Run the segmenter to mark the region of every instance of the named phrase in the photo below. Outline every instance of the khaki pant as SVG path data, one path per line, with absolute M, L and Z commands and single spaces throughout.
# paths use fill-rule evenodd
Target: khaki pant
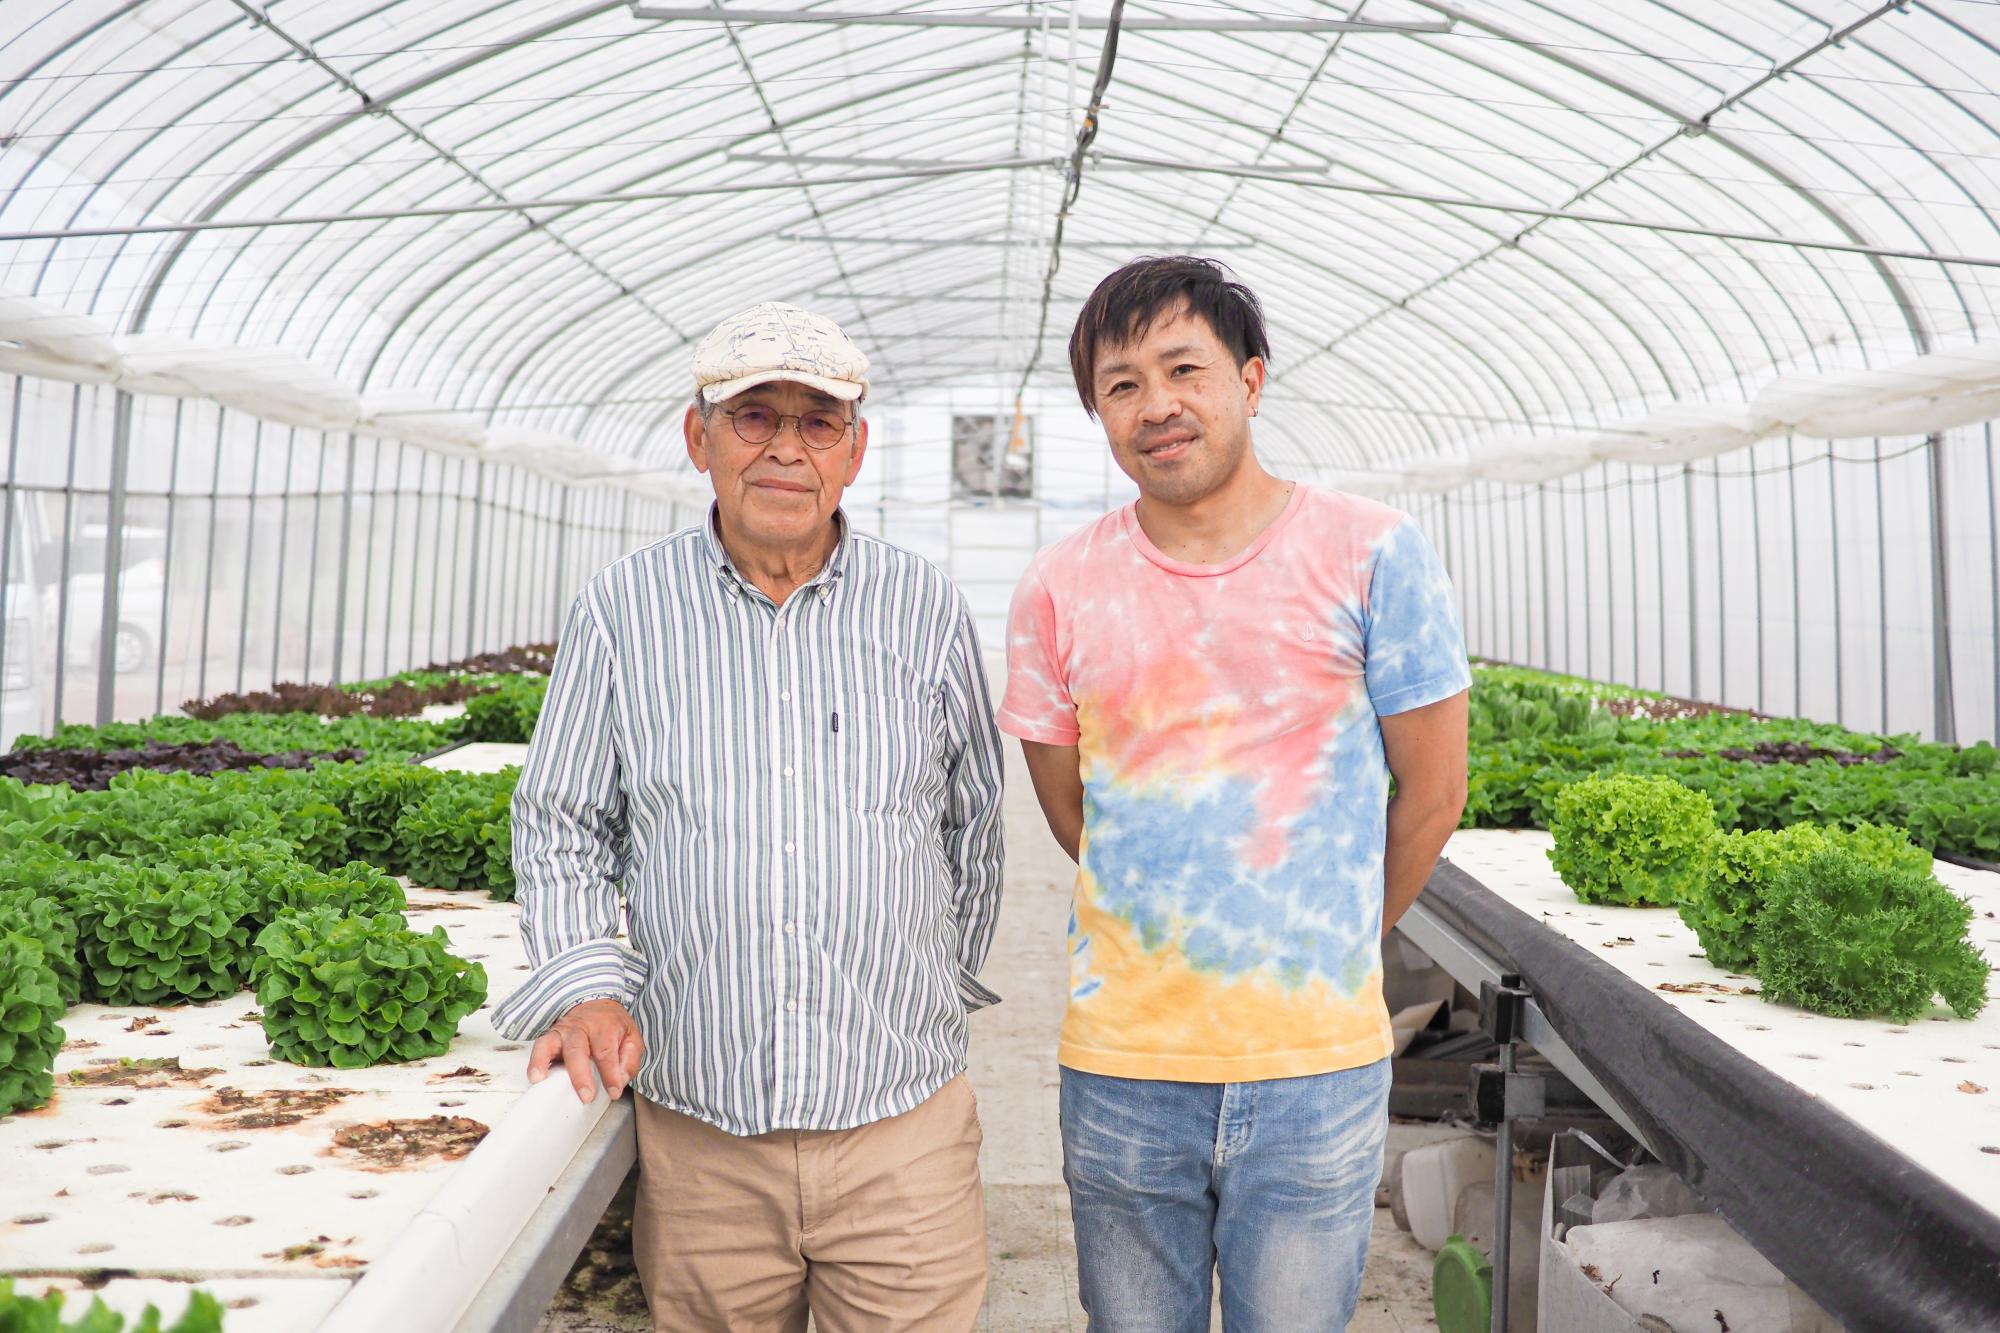
M 914 1109 L 888 1119 L 842 1131 L 781 1131 L 738 1137 L 639 1097 L 636 1104 L 640 1175 L 634 1230 L 635 1258 L 658 1333 L 804 1333 L 809 1307 L 819 1333 L 874 1333 L 891 1329 L 949 1333 L 975 1326 L 987 1280 L 984 1210 L 978 1162 L 981 1131 L 971 1086 L 959 1075 Z

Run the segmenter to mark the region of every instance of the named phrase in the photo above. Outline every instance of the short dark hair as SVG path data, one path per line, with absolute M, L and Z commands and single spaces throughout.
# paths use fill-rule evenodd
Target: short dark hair
M 1144 256 L 1121 267 L 1102 280 L 1084 304 L 1068 345 L 1074 381 L 1087 413 L 1095 418 L 1094 380 L 1099 352 L 1105 345 L 1130 342 L 1141 336 L 1158 320 L 1182 309 L 1205 320 L 1232 354 L 1239 368 L 1253 357 L 1270 360 L 1262 308 L 1255 294 L 1217 260 L 1193 255 Z

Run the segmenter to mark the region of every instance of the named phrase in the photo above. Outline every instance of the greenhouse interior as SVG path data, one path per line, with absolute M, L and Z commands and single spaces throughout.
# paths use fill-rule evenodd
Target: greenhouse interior
M 2000 1330 L 2000 842 L 2000 3 L 1954 0 L 9 0 L 0 7 L 0 1158 L 0 1329 L 596 1333 L 644 1329 L 1566 1333 Z M 1239 1107 L 1296 1085 L 1298 1124 L 1323 1127 L 1368 1076 L 1341 1174 Z M 945 1113 L 963 1116 L 950 1206 L 914 1193 Z M 1214 1093 L 1171 1131 L 1133 1110 Z

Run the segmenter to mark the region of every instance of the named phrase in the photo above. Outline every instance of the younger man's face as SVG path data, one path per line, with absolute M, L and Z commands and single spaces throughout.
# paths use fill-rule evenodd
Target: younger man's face
M 1254 357 L 1241 366 L 1205 319 L 1183 309 L 1160 318 L 1132 342 L 1102 347 L 1095 373 L 1094 404 L 1119 466 L 1151 501 L 1178 506 L 1195 503 L 1221 488 L 1245 462 L 1250 450 L 1249 418 L 1257 405 L 1264 377 L 1264 362 Z

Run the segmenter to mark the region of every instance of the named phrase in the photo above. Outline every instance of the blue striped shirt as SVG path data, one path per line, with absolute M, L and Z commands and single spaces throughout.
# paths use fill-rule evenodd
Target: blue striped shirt
M 992 939 L 1002 882 L 1001 753 L 973 623 L 962 595 L 926 560 L 846 527 L 842 535 L 824 569 L 779 606 L 734 570 L 709 521 L 634 552 L 593 577 L 569 610 L 545 702 L 514 797 L 514 865 L 531 976 L 493 1015 L 504 1036 L 531 1039 L 580 1000 L 609 995 L 632 1009 L 647 1045 L 637 1091 L 731 1133 L 848 1128 L 911 1110 L 966 1066 L 966 1013 L 998 998 L 974 980 Z M 618 939 L 623 905 L 630 945 Z

